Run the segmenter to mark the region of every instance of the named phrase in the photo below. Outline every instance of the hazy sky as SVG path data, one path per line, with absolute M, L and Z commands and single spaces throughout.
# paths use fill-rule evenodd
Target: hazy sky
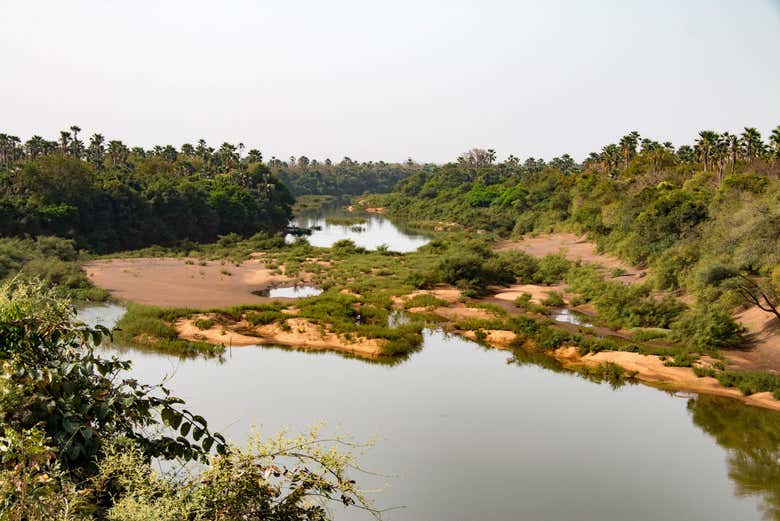
M 85 136 L 97 131 L 131 145 L 180 144 L 203 138 L 216 147 L 224 140 L 262 149 L 264 156 L 332 158 L 445 161 L 472 147 L 496 148 L 499 155 L 550 157 L 566 152 L 579 159 L 632 129 L 660 141 L 691 142 L 700 128 L 735 131 L 754 125 L 765 134 L 780 123 L 780 0 L 576 0 L 503 1 L 495 0 L 279 1 L 42 1 L 0 0 L 0 130 L 28 139 L 34 132 L 52 139 L 71 124 L 78 123 Z

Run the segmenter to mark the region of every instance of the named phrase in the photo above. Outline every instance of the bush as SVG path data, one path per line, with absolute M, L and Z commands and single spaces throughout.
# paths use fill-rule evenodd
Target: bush
M 561 307 L 565 305 L 565 301 L 559 292 L 552 291 L 554 292 L 548 292 L 548 297 L 542 301 L 542 305 L 549 307 Z
M 541 284 L 550 285 L 558 283 L 564 280 L 569 270 L 574 264 L 563 256 L 555 254 L 556 255 L 548 255 L 539 260 L 538 269 L 533 276 L 533 281 Z
M 404 302 L 404 308 L 406 309 L 422 307 L 426 308 L 437 307 L 445 307 L 449 306 L 449 303 L 430 294 L 418 294 L 409 299 Z
M 780 392 L 780 376 L 765 372 L 759 371 L 722 371 L 716 377 L 723 386 L 730 387 L 736 387 L 745 395 L 749 395 L 761 392 L 772 392 L 776 394 Z
M 245 315 L 246 320 L 255 326 L 260 326 L 283 320 L 290 316 L 279 311 L 271 310 L 265 311 L 250 311 Z
M 693 309 L 682 314 L 678 320 L 672 323 L 670 339 L 674 341 L 705 352 L 723 348 L 737 347 L 744 343 L 744 328 L 735 321 L 728 311 L 710 307 Z
M 214 320 L 200 318 L 202 319 L 195 319 L 194 324 L 198 329 L 203 330 L 207 330 L 212 328 L 215 323 Z

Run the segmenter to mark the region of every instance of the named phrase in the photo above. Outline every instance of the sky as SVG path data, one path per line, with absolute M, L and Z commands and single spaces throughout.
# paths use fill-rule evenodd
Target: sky
M 690 144 L 701 129 L 735 132 L 752 125 L 765 135 L 780 124 L 780 0 L 474 0 L 182 1 L 36 1 L 0 0 L 0 131 L 27 139 L 35 133 L 54 140 L 61 130 L 78 123 L 85 138 L 96 131 L 132 146 L 195 143 L 201 137 L 217 148 L 224 140 L 260 149 L 266 156 L 367 160 L 444 162 L 473 147 L 496 149 L 499 159 L 508 155 L 550 158 L 567 152 L 579 160 L 632 130 L 658 141 Z

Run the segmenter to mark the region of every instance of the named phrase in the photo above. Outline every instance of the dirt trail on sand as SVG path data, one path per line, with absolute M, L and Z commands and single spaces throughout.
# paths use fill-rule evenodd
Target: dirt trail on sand
M 268 298 L 255 295 L 251 291 L 262 290 L 274 285 L 293 283 L 293 279 L 274 273 L 265 267 L 262 261 L 255 259 L 243 262 L 240 266 L 219 261 L 209 261 L 202 265 L 197 259 L 174 258 L 135 258 L 100 260 L 89 262 L 84 265 L 87 276 L 95 286 L 108 290 L 114 297 L 148 305 L 176 307 L 211 308 L 235 305 L 268 302 Z
M 646 273 L 631 266 L 627 263 L 611 255 L 598 253 L 595 244 L 582 237 L 569 233 L 557 233 L 524 238 L 518 241 L 502 241 L 496 244 L 495 250 L 520 250 L 534 257 L 542 257 L 552 254 L 562 254 L 568 259 L 573 261 L 580 260 L 586 263 L 600 264 L 609 270 L 620 269 L 624 271 L 624 275 L 609 278 L 628 283 L 634 283 L 640 281 L 645 277 Z

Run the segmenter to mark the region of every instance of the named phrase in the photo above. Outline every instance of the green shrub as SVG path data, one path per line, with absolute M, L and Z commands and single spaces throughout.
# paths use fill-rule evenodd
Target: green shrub
M 542 303 L 544 306 L 551 307 L 561 307 L 565 305 L 565 301 L 559 292 L 552 291 L 554 292 L 548 292 L 548 297 L 543 300 Z
M 210 319 L 205 319 L 201 318 L 196 320 L 195 319 L 194 324 L 198 329 L 202 330 L 206 330 L 211 329 L 214 325 L 215 324 L 214 320 Z
M 575 265 L 562 255 L 555 254 L 553 255 L 548 255 L 539 260 L 537 270 L 533 275 L 533 282 L 541 284 L 550 285 L 558 283 L 564 280 L 569 270 Z
M 449 306 L 449 303 L 430 294 L 418 294 L 404 302 L 404 308 L 407 309 L 421 307 L 427 308 L 432 307 L 445 307 Z
M 283 320 L 290 316 L 286 314 L 275 310 L 268 310 L 264 311 L 249 311 L 245 316 L 246 320 L 255 326 L 260 326 Z
M 744 342 L 744 328 L 735 321 L 728 311 L 711 307 L 708 308 L 698 308 L 689 310 L 682 314 L 678 320 L 671 324 L 671 332 L 670 339 L 681 344 L 704 351 L 741 346 Z
M 722 386 L 731 387 L 736 387 L 745 395 L 749 395 L 761 392 L 771 392 L 777 395 L 780 391 L 780 375 L 777 375 L 762 371 L 722 371 L 716 376 Z

